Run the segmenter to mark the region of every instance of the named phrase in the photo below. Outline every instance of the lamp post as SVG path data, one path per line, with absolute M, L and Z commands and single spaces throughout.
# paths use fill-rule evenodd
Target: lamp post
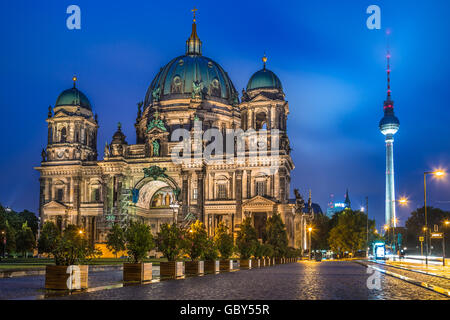
M 2 254 L 3 258 L 5 258 L 6 246 L 6 235 L 5 231 L 2 230 L 1 232 L 2 238 L 2 246 L 3 250 Z
M 311 252 L 311 237 L 312 227 L 310 227 L 308 228 L 309 234 L 309 259 L 310 261 L 312 257 Z
M 444 221 L 443 239 L 443 266 L 445 266 L 446 253 L 445 250 L 445 236 L 446 230 L 448 226 L 449 224 L 450 226 L 450 221 L 446 220 L 447 221 Z
M 441 170 L 437 170 L 435 171 L 430 171 L 424 172 L 424 204 L 425 224 L 425 238 L 426 248 L 425 253 L 426 261 L 426 265 L 428 265 L 429 244 L 428 227 L 427 212 L 427 208 L 426 199 L 427 201 L 426 192 L 426 176 L 430 174 L 432 174 L 436 176 L 437 177 L 441 177 L 445 175 L 445 172 Z

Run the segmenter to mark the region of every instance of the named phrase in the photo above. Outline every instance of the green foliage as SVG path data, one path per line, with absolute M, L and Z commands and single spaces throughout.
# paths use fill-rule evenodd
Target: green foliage
M 259 243 L 257 238 L 257 234 L 255 229 L 252 225 L 250 218 L 247 218 L 242 221 L 241 227 L 237 234 L 236 242 L 236 246 L 240 255 L 240 259 L 247 259 L 254 255 Z
M 20 219 L 24 223 L 26 222 L 29 228 L 30 227 L 34 236 L 35 234 L 36 236 L 39 226 L 38 219 L 34 213 L 27 210 L 21 211 L 23 212 L 18 213 L 18 215 Z
M 217 260 L 218 258 L 218 251 L 215 243 L 213 239 L 209 238 L 208 238 L 206 243 L 206 247 L 201 258 L 203 260 L 208 261 Z
M 267 219 L 266 226 L 265 239 L 265 243 L 269 244 L 273 247 L 274 251 L 274 257 L 281 257 L 285 256 L 287 250 L 288 242 L 287 233 L 283 222 L 279 214 L 274 214 Z
M 143 223 L 139 222 L 131 222 L 125 232 L 126 248 L 127 252 L 131 257 L 134 263 L 141 263 L 151 249 L 152 250 L 155 246 L 155 245 L 151 231 L 151 227 Z
M 314 230 L 311 235 L 311 250 L 328 250 L 329 248 L 328 239 L 329 233 L 331 229 L 331 223 L 330 219 L 326 215 L 320 214 L 316 214 L 312 223 Z
M 255 247 L 254 253 L 254 257 L 258 259 L 262 259 L 264 256 L 264 245 L 258 242 L 257 243 Z
M 183 251 L 188 255 L 191 260 L 196 260 L 200 257 L 204 256 L 206 249 L 207 251 L 208 239 L 208 235 L 205 227 L 203 223 L 198 220 L 191 225 L 189 230 L 185 234 L 183 244 Z
M 367 215 L 363 212 L 346 209 L 339 214 L 337 218 L 337 224 L 330 231 L 328 240 L 331 250 L 337 253 L 349 252 L 354 253 L 359 250 L 365 250 L 366 242 L 366 233 Z M 374 233 L 373 221 L 369 221 L 371 226 L 369 233 Z
M 53 249 L 51 253 L 55 260 L 55 264 L 65 266 L 82 264 L 91 259 L 99 255 L 99 252 L 91 247 L 88 241 L 83 233 L 79 233 L 79 229 L 73 225 L 69 225 L 57 239 L 55 248 Z
M 8 220 L 6 220 L 5 226 L 6 242 L 6 246 L 5 250 L 10 254 L 16 251 L 16 232 L 12 226 L 10 225 Z
M 169 260 L 167 261 L 175 261 L 179 256 L 181 252 L 184 240 L 184 236 L 183 232 L 179 227 L 174 224 L 163 224 L 158 234 L 156 239 L 158 250 L 163 253 L 163 256 Z
M 24 222 L 21 229 L 17 232 L 16 237 L 16 251 L 22 253 L 22 256 L 26 256 L 28 252 L 33 250 L 36 244 L 35 238 L 33 232 L 26 222 Z
M 233 253 L 234 251 L 234 244 L 233 237 L 230 233 L 227 226 L 222 222 L 221 221 L 217 227 L 216 226 L 214 241 L 218 250 L 220 254 L 220 258 L 223 259 L 229 259 Z
M 58 239 L 59 239 L 60 235 L 59 229 L 57 227 L 54 223 L 50 221 L 46 221 L 43 226 L 40 234 L 40 238 L 38 240 L 38 252 L 42 254 L 43 253 L 51 254 L 56 247 Z
M 271 258 L 275 257 L 275 251 L 272 245 L 268 244 L 263 244 L 261 245 L 262 249 L 261 248 L 263 257 L 267 258 Z
M 113 225 L 113 226 L 107 235 L 106 244 L 107 247 L 115 256 L 117 259 L 117 254 L 121 251 L 127 250 L 126 249 L 126 244 L 125 233 L 121 226 L 117 223 Z

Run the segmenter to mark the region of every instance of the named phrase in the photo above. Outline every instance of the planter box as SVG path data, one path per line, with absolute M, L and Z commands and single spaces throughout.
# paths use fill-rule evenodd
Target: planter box
M 260 268 L 261 266 L 261 259 L 256 259 L 255 262 L 255 266 L 256 268 Z
M 275 259 L 274 264 L 282 264 L 282 259 L 280 258 L 275 258 L 274 261 Z
M 56 290 L 80 290 L 88 288 L 88 271 L 89 269 L 87 265 L 74 265 L 70 266 L 46 266 L 45 281 L 45 289 Z
M 160 262 L 160 277 L 163 278 L 176 278 L 184 276 L 185 273 L 184 262 L 174 261 L 170 261 L 168 262 Z
M 152 279 L 152 263 L 124 263 L 123 266 L 123 281 L 128 282 L 140 282 L 151 281 Z
M 204 261 L 186 261 L 185 264 L 185 274 L 188 275 L 200 275 L 204 274 Z
M 228 272 L 233 270 L 233 260 L 220 260 L 220 271 Z
M 240 268 L 243 269 L 251 269 L 252 267 L 252 259 L 246 259 L 244 260 L 240 260 Z
M 266 258 L 264 260 L 264 266 L 266 267 L 272 265 L 270 263 L 270 259 Z
M 214 260 L 212 261 L 204 261 L 204 272 L 207 273 L 215 273 L 219 272 L 220 268 L 220 261 L 218 260 Z

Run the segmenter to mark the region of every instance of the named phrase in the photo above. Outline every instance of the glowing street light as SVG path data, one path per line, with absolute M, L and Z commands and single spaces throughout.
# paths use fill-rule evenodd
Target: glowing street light
M 311 239 L 312 227 L 310 227 L 312 226 L 308 227 L 309 237 L 309 259 L 310 261 L 312 257 L 311 254 Z
M 431 174 L 439 178 L 443 177 L 446 174 L 444 170 L 439 169 L 432 171 L 424 172 L 424 202 L 425 222 L 425 226 L 427 229 L 428 225 L 427 215 L 426 192 L 426 176 Z M 428 265 L 429 242 L 428 232 L 425 233 L 426 251 L 426 265 Z

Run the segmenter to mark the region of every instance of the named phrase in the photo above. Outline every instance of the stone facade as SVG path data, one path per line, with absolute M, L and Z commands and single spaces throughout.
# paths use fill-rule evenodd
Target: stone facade
M 194 48 L 202 48 L 193 23 L 193 34 L 187 41 L 194 47 L 188 47 L 186 54 L 173 60 L 160 71 L 150 86 L 145 101 L 139 104 L 136 122 L 136 144 L 128 144 L 120 124 L 110 143 L 105 146 L 103 159 L 97 159 L 97 120 L 86 97 L 75 87 L 62 93 L 47 120 L 49 131 L 48 144 L 42 155 L 42 165 L 36 168 L 40 173 L 40 214 L 43 221 L 54 221 L 61 230 L 69 224 L 75 224 L 83 228 L 93 243 L 103 242 L 113 223 L 124 223 L 130 219 L 140 219 L 151 225 L 153 232 L 158 232 L 161 224 L 174 222 L 185 226 L 198 219 L 204 222 L 211 236 L 220 221 L 224 221 L 235 234 L 239 230 L 242 219 L 251 218 L 260 238 L 268 216 L 279 213 L 286 225 L 290 246 L 299 247 L 299 229 L 304 210 L 299 208 L 299 201 L 289 202 L 291 171 L 295 168 L 290 155 L 290 145 L 286 131 L 289 106 L 278 78 L 265 67 L 253 75 L 240 101 L 231 81 L 221 67 Z M 238 158 L 235 150 L 230 151 L 233 161 L 225 161 L 226 154 L 207 161 L 195 161 L 196 157 L 200 159 L 208 146 L 204 136 L 200 143 L 190 142 L 192 161 L 175 162 L 172 156 L 178 152 L 179 139 L 172 139 L 176 129 L 187 129 L 190 135 L 201 134 L 211 128 L 217 129 L 224 141 L 230 140 L 226 129 L 245 130 L 245 159 Z M 255 144 L 268 146 L 266 153 L 261 151 L 255 158 L 251 147 Z M 205 73 L 190 74 L 190 63 Z M 272 139 L 273 129 L 279 130 L 279 139 Z M 214 70 L 213 77 L 203 75 Z M 192 81 L 192 85 L 187 89 L 186 81 Z M 173 68 L 184 68 L 182 72 Z M 270 77 L 275 79 L 271 86 Z

